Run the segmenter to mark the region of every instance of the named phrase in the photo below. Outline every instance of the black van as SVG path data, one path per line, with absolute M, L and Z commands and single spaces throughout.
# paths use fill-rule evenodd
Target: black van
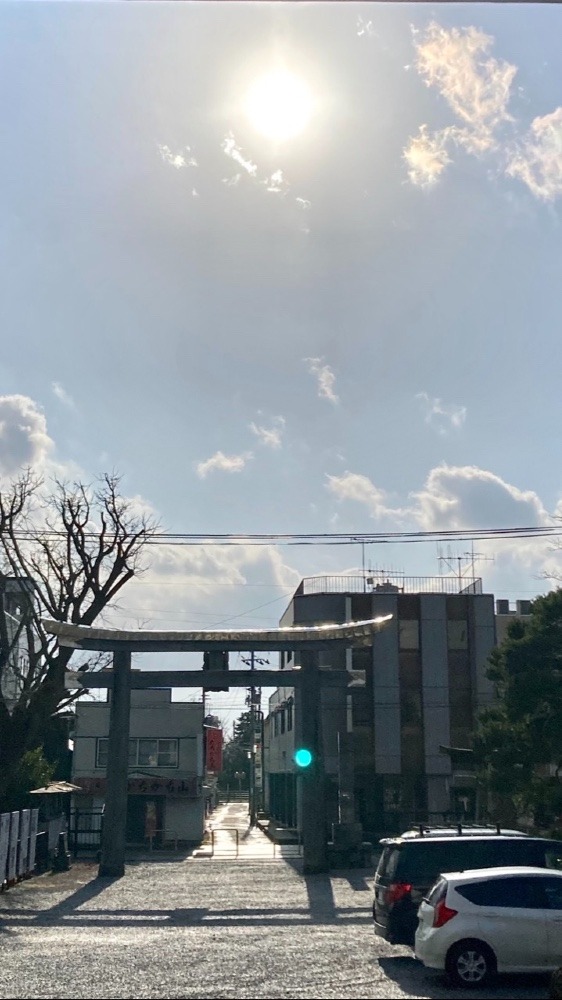
M 562 870 L 562 841 L 550 840 L 510 832 L 494 833 L 460 833 L 439 831 L 434 834 L 425 832 L 416 834 L 409 833 L 399 837 L 382 840 L 383 851 L 375 874 L 373 912 L 375 933 L 393 944 L 404 944 L 413 946 L 419 905 L 441 873 L 501 866 L 534 866 Z

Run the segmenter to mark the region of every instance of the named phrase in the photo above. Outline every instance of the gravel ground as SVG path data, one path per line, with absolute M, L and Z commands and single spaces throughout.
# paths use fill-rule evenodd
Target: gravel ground
M 335 998 L 461 998 L 475 994 L 448 990 L 439 976 L 426 971 L 416 964 L 409 949 L 392 947 L 374 937 L 370 915 L 372 871 L 302 877 L 298 864 L 281 861 L 212 861 L 188 859 L 181 861 L 145 861 L 129 866 L 123 880 L 98 879 L 95 865 L 75 862 L 70 871 L 25 882 L 0 896 L 0 998 L 101 998 L 165 998 L 171 1000 L 182 998 L 284 998 L 288 1000 Z M 528 1000 L 547 997 L 545 978 L 503 981 L 498 989 L 486 992 L 486 997 Z

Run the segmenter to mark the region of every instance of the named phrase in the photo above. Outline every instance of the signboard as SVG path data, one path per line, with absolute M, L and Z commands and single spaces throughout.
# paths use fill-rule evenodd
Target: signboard
M 10 824 L 11 817 L 9 813 L 2 813 L 0 816 L 0 886 L 7 879 L 7 867 L 9 846 Z
M 17 874 L 18 837 L 19 835 L 19 822 L 20 816 L 19 812 L 11 812 L 9 852 L 8 859 L 8 882 L 12 883 L 16 880 Z
M 20 826 L 20 846 L 18 868 L 18 875 L 23 876 L 28 873 L 29 845 L 29 838 L 31 815 L 31 809 L 26 809 L 21 811 Z
M 204 727 L 205 737 L 205 762 L 206 770 L 211 772 L 218 773 L 222 771 L 223 732 L 221 728 Z
M 35 867 L 36 845 L 38 826 L 38 820 L 39 808 L 31 809 L 30 832 L 29 850 L 28 869 L 32 873 Z
M 150 776 L 129 777 L 127 785 L 128 794 L 143 794 L 184 795 L 195 798 L 201 795 L 201 780 L 194 776 L 181 779 L 177 778 L 169 778 L 148 775 Z M 83 792 L 89 795 L 100 796 L 105 795 L 107 784 L 106 777 L 80 777 L 73 780 L 81 787 Z

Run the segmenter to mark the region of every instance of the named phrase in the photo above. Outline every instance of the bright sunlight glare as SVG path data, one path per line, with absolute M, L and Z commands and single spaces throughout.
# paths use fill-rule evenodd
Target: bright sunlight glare
M 245 105 L 246 114 L 252 126 L 263 135 L 273 140 L 282 141 L 295 137 L 305 129 L 311 118 L 313 107 L 312 97 L 309 88 L 303 80 L 292 72 L 284 70 L 276 70 L 257 79 L 250 88 L 247 94 Z

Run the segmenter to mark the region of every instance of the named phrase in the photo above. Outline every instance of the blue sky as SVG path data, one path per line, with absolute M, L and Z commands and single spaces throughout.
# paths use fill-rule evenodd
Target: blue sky
M 562 11 L 557 5 L 170 3 L 42 3 L 0 5 L 0 88 L 2 107 L 0 308 L 4 333 L 0 370 L 0 471 L 5 481 L 27 462 L 44 472 L 87 478 L 113 468 L 123 473 L 124 490 L 156 513 L 166 530 L 190 532 L 352 532 L 546 524 L 561 509 L 562 481 L 557 435 L 560 413 L 560 312 L 562 169 L 562 81 L 558 62 Z M 300 576 L 351 571 L 362 565 L 360 548 L 257 548 L 158 549 L 146 574 L 123 594 L 122 614 L 129 624 L 174 628 L 235 623 L 255 626 L 276 624 Z M 561 568 L 559 555 L 543 543 L 477 543 L 486 590 L 513 600 L 546 591 Z M 301 129 L 287 139 L 247 114 L 247 92 L 271 72 L 284 72 L 303 92 L 288 114 Z M 433 576 L 443 569 L 435 545 L 367 547 L 368 566 Z M 214 698 L 227 717 L 238 714 L 243 693 Z

